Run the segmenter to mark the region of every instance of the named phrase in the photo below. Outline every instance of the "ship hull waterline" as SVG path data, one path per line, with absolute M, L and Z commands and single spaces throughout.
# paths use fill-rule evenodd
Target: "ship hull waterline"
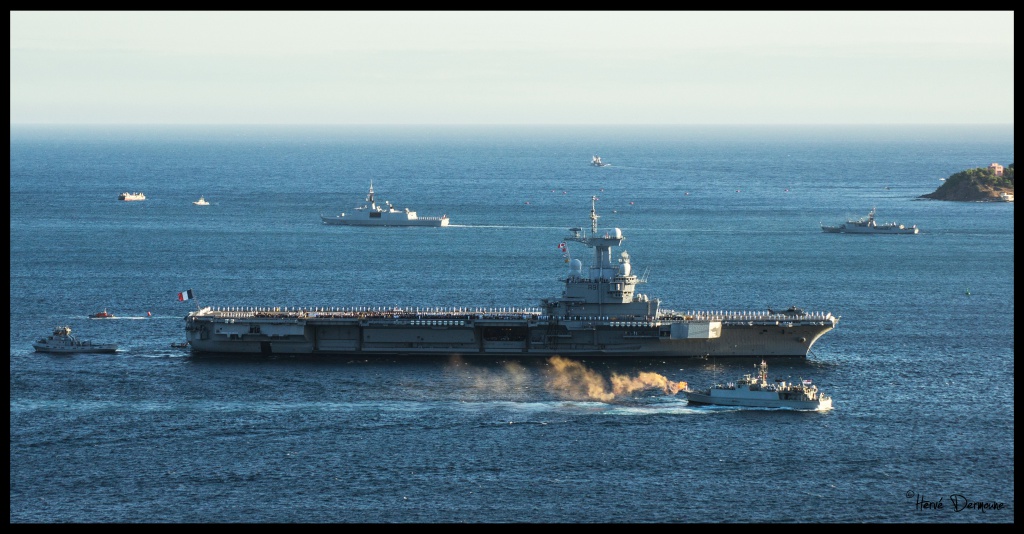
M 787 408 L 797 410 L 811 410 L 815 411 L 831 409 L 832 405 L 831 400 L 825 401 L 814 401 L 780 400 L 777 395 L 772 398 L 734 398 L 689 392 L 684 394 L 689 404 L 703 406 L 723 406 L 769 408 Z
M 230 317 L 231 313 L 215 315 L 195 312 L 186 317 L 186 337 L 193 354 L 260 354 L 350 356 L 436 356 L 449 355 L 499 357 L 540 357 L 561 356 L 665 358 L 740 357 L 806 358 L 815 341 L 836 326 L 836 319 L 789 322 L 765 321 L 760 324 L 716 322 L 717 329 L 705 327 L 709 322 L 690 321 L 686 324 L 693 330 L 718 333 L 683 338 L 673 325 L 684 321 L 622 322 L 557 321 L 482 319 L 347 320 L 326 318 L 290 319 L 284 316 Z
M 54 354 L 87 354 L 91 353 L 106 354 L 113 354 L 117 352 L 117 346 L 72 348 L 58 348 L 34 346 L 35 352 Z

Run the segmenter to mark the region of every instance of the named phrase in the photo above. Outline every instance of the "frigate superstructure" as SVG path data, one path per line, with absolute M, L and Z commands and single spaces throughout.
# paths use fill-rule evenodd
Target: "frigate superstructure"
M 570 260 L 561 295 L 540 300 L 540 307 L 528 308 L 509 307 L 497 308 L 465 307 L 439 308 L 364 306 L 334 307 L 204 307 L 185 316 L 185 334 L 193 353 L 258 354 L 309 354 L 347 356 L 429 356 L 446 355 L 502 357 L 548 357 L 552 356 L 673 358 L 680 357 L 806 357 L 815 341 L 836 326 L 840 318 L 825 312 L 807 312 L 795 307 L 785 311 L 701 311 L 681 312 L 661 309 L 659 299 L 635 292 L 637 285 L 647 282 L 635 275 L 627 252 L 614 259 L 612 251 L 626 240 L 619 228 L 597 231 L 596 200 L 593 196 L 589 231 L 579 227 L 571 228 L 564 241 L 579 243 L 594 250 L 594 261 L 585 272 L 580 260 Z

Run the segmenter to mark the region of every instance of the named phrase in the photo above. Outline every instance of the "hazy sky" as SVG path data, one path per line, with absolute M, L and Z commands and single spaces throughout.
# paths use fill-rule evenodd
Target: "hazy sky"
M 467 12 L 426 11 L 406 12 L 56 12 L 14 11 L 10 12 L 10 123 L 264 124 L 1012 124 L 1014 112 L 1014 13 L 1010 11 L 876 12 L 559 11 Z

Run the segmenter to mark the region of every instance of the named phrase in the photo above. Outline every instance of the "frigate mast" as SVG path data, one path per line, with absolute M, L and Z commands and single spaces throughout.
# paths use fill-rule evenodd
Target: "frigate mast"
M 611 248 L 622 244 L 624 239 L 620 230 L 616 229 L 606 232 L 603 236 L 598 234 L 597 226 L 599 217 L 596 213 L 596 196 L 592 196 L 592 208 L 590 213 L 591 227 L 591 232 L 589 236 L 582 232 L 582 228 L 570 228 L 571 233 L 566 239 L 582 243 L 587 246 L 595 249 L 594 263 L 590 268 L 590 279 L 596 283 L 606 282 L 615 276 L 619 270 L 613 263 L 611 257 Z M 629 257 L 624 255 L 624 259 Z
M 596 213 L 596 203 L 597 197 L 592 195 L 592 208 L 590 214 L 590 218 L 592 222 L 592 235 L 597 235 L 597 221 L 599 217 Z

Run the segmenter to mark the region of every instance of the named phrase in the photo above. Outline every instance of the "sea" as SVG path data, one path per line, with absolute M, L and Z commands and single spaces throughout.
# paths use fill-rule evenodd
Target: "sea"
M 10 126 L 10 523 L 1014 523 L 1014 461 L 1014 203 L 923 200 L 955 172 L 1014 161 L 1014 131 L 1012 125 L 918 126 Z M 558 362 L 546 358 L 489 359 L 455 355 L 429 358 L 194 355 L 171 344 L 184 342 L 184 316 L 200 307 L 537 307 L 540 299 L 560 295 L 569 257 L 590 261 L 592 251 L 570 241 L 565 255 L 559 247 L 573 227 L 589 228 L 592 201 L 602 229 L 620 228 L 643 294 L 678 312 L 800 308 L 841 317 L 804 358 L 768 361 L 770 378 L 811 381 L 834 399 L 829 411 L 694 406 L 659 385 L 616 393 L 612 379 L 649 377 L 701 387 L 752 374 L 759 358 L 615 359 L 575 357 L 573 380 L 558 380 Z M 449 215 L 449 228 L 328 227 L 319 219 L 361 206 L 372 183 L 377 199 L 425 216 Z M 115 354 L 53 355 L 35 352 L 31 343 L 65 325 L 80 339 L 119 344 Z M 919 235 L 826 235 L 820 227 L 863 217 L 874 208 L 880 221 L 919 226 Z M 143 192 L 146 201 L 118 201 L 122 192 Z M 87 317 L 105 309 L 114 319 Z

